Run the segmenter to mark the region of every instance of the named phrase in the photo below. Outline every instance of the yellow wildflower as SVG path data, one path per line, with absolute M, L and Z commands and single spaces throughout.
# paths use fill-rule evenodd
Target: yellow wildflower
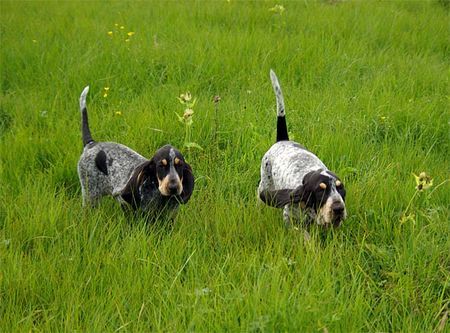
M 120 25 L 117 23 L 114 24 L 116 28 L 117 27 Z
M 121 116 L 122 114 L 122 112 L 118 111 L 116 111 L 115 114 L 117 116 Z
M 124 30 L 122 29 L 126 28 L 122 25 L 121 27 L 120 25 L 120 29 Z
M 37 43 L 37 40 L 33 39 L 32 41 L 33 43 Z
M 110 36 L 114 35 L 113 34 L 113 31 L 108 31 L 107 35 L 108 34 Z
M 129 42 L 131 40 L 129 39 L 125 39 L 125 42 Z
M 131 32 L 131 31 L 126 34 L 131 37 L 132 36 L 136 33 L 135 32 Z

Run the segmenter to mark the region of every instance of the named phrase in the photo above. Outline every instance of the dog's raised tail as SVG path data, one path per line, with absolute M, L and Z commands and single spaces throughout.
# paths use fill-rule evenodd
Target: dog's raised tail
M 94 141 L 91 135 L 90 129 L 89 128 L 87 111 L 86 102 L 86 98 L 89 91 L 89 86 L 86 86 L 82 92 L 80 96 L 79 103 L 80 101 L 81 122 L 82 138 L 83 146 L 85 146 L 90 143 Z
M 273 88 L 275 93 L 277 106 L 277 135 L 276 142 L 289 140 L 286 122 L 285 115 L 285 109 L 284 100 L 280 85 L 277 77 L 274 71 L 270 69 L 270 76 Z

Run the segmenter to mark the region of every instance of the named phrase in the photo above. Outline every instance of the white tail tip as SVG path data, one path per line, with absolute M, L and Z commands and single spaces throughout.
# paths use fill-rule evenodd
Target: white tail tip
M 79 103 L 80 101 L 80 108 L 81 112 L 85 107 L 86 109 L 86 98 L 89 91 L 89 86 L 86 86 L 82 92 L 80 96 Z
M 273 84 L 279 85 L 278 79 L 275 73 L 271 68 L 270 71 L 270 77 Z
M 276 99 L 277 105 L 277 116 L 280 117 L 284 117 L 285 115 L 285 109 L 284 100 L 280 85 L 278 81 L 278 79 L 274 71 L 271 68 L 270 72 L 270 76 L 274 92 L 275 92 Z

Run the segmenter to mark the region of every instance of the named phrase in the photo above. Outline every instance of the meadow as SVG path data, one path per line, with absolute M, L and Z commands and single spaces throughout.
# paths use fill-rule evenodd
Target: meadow
M 56 2 L 0 2 L 1 51 L 0 170 L 0 332 L 62 331 L 101 332 L 448 332 L 450 307 L 449 138 L 449 7 L 446 1 L 401 2 L 281 1 L 240 2 L 232 1 Z M 76 165 L 82 149 L 78 97 L 85 85 L 91 85 L 87 103 L 94 140 L 120 142 L 149 157 L 163 144 L 170 143 L 182 150 L 196 177 L 196 189 L 189 203 L 181 208 L 173 228 L 130 220 L 112 198 L 106 198 L 96 209 L 83 209 Z M 325 231 L 313 226 L 310 240 L 306 241 L 301 230 L 285 230 L 281 211 L 260 204 L 256 195 L 261 157 L 274 142 L 276 127 L 275 99 L 269 79 L 269 69 L 276 71 L 284 92 L 290 137 L 313 150 L 346 184 L 348 218 L 339 229 Z M 196 100 L 190 126 L 178 121 L 185 108 L 176 97 L 189 91 Z M 425 172 L 433 182 L 419 192 L 415 176 Z

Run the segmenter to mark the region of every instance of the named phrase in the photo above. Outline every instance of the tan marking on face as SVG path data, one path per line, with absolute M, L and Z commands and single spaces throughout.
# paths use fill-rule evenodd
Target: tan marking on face
M 169 183 L 170 179 L 169 174 L 162 179 L 161 181 L 158 176 L 158 181 L 159 185 L 158 189 L 162 195 L 167 196 L 173 195 L 170 192 L 169 187 Z M 177 175 L 177 193 L 175 194 L 180 195 L 182 192 L 183 188 L 182 183 L 179 177 Z
M 322 182 L 322 183 L 319 184 L 319 187 L 322 189 L 326 189 L 327 187 L 327 185 L 326 184 Z
M 334 215 L 332 208 L 333 202 L 335 202 L 336 198 L 333 199 L 333 197 L 329 197 L 325 203 L 321 208 L 318 213 L 317 220 L 317 224 L 322 225 L 331 225 L 332 221 L 333 221 Z M 341 222 L 342 223 L 346 218 L 347 212 L 346 214 L 345 204 L 344 206 L 344 211 Z M 341 198 L 339 201 L 343 202 Z
M 337 180 L 336 183 L 336 187 L 340 187 L 342 185 L 341 181 Z
M 167 176 L 162 179 L 162 180 L 158 178 L 159 188 L 158 188 L 161 194 L 165 196 L 169 196 L 170 195 L 168 189 L 169 180 L 169 176 Z M 167 161 L 166 162 L 167 164 Z
M 176 165 L 180 164 L 180 160 L 177 156 L 177 158 L 175 158 L 174 163 Z
M 327 225 L 331 223 L 331 219 L 332 215 L 331 208 L 332 201 L 331 198 L 328 198 L 324 205 L 322 206 L 318 212 L 317 217 L 317 224 L 322 225 Z
M 166 159 L 162 159 L 164 160 L 161 160 L 161 164 L 165 166 L 168 164 Z

